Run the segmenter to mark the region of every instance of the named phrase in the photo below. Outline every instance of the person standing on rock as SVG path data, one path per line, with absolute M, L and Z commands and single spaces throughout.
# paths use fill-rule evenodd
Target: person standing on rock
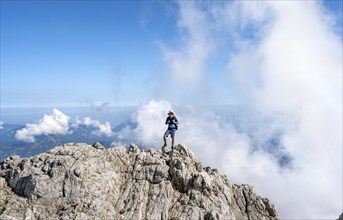
M 178 128 L 178 125 L 179 123 L 176 117 L 172 111 L 169 111 L 168 114 L 168 116 L 166 120 L 165 124 L 168 125 L 168 128 L 165 133 L 163 137 L 164 143 L 163 147 L 166 147 L 167 145 L 166 138 L 170 135 L 171 135 L 172 141 L 172 151 L 174 147 L 174 141 L 175 133 Z

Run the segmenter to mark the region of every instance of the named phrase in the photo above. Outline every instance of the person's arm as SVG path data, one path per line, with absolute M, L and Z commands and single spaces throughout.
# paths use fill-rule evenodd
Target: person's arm
M 173 122 L 175 124 L 179 124 L 179 123 L 176 117 L 174 117 Z
M 165 123 L 166 125 L 169 124 L 170 121 L 168 116 Z

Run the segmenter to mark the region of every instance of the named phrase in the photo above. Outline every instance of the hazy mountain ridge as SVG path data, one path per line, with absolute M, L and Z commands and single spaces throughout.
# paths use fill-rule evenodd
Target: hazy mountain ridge
M 268 200 L 257 195 L 252 187 L 248 185 L 232 185 L 229 180 L 216 169 L 208 167 L 203 168 L 202 164 L 190 150 L 179 144 L 172 153 L 168 148 L 158 149 L 140 150 L 136 145 L 132 144 L 127 152 L 126 147 L 117 147 L 106 149 L 99 143 L 92 145 L 71 143 L 56 147 L 44 153 L 29 158 L 11 157 L 1 162 L 0 182 L 1 186 L 0 219 L 10 219 L 14 218 L 25 219 L 135 219 L 257 219 L 279 219 L 275 208 Z
M 135 126 L 132 122 L 128 121 L 124 121 L 117 126 L 112 128 L 113 136 L 100 135 L 96 132 L 96 128 L 90 126 L 80 125 L 76 127 L 71 126 L 70 133 L 66 134 L 51 134 L 47 135 L 43 134 L 35 137 L 36 141 L 32 143 L 19 140 L 15 137 L 16 132 L 26 126 L 18 124 L 4 124 L 0 134 L 0 160 L 2 160 L 9 156 L 17 155 L 23 157 L 27 157 L 35 155 L 46 151 L 55 146 L 56 146 L 71 142 L 86 143 L 90 144 L 95 142 L 100 139 L 101 139 L 100 143 L 106 147 L 110 147 L 112 142 L 116 140 L 116 133 L 127 127 L 131 128 Z

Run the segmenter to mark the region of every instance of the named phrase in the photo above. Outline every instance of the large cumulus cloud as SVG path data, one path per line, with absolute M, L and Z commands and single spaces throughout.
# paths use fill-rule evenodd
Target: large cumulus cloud
M 29 124 L 31 123 L 26 124 L 25 128 L 21 129 L 16 132 L 15 137 L 19 140 L 29 142 L 35 142 L 35 136 L 42 135 L 42 134 L 46 135 L 53 134 L 67 134 L 69 131 L 69 123 L 70 117 L 66 115 L 57 109 L 53 109 L 53 111 L 51 115 L 49 115 L 45 114 L 42 119 L 40 119 L 37 123 Z
M 96 129 L 91 133 L 98 136 L 106 135 L 104 136 L 111 137 L 113 134 L 112 127 L 110 122 L 101 123 L 100 121 L 93 119 L 89 117 L 85 117 L 81 120 L 77 118 L 73 118 L 65 114 L 61 111 L 57 109 L 53 109 L 52 114 L 50 115 L 46 114 L 36 123 L 29 123 L 23 128 L 17 131 L 15 135 L 16 139 L 27 142 L 35 142 L 35 137 L 41 135 L 49 135 L 54 134 L 65 135 L 73 133 L 73 130 L 78 128 L 81 125 Z

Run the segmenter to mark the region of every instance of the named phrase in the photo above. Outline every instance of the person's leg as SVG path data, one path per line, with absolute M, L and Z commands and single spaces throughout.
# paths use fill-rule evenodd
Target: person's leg
M 166 135 L 163 135 L 164 145 L 165 147 L 166 145 Z
M 174 147 L 174 141 L 175 133 L 175 129 L 172 129 L 171 133 L 172 143 L 172 150 Z
M 171 131 L 167 130 L 164 135 L 163 138 L 164 142 L 164 146 L 167 146 L 167 142 L 166 138 L 169 136 L 170 132 Z

